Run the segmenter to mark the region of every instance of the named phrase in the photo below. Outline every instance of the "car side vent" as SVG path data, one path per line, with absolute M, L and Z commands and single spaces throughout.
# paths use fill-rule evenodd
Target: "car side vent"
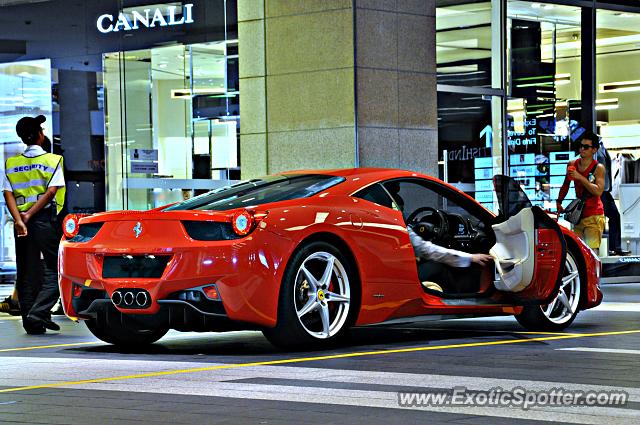
M 87 242 L 91 240 L 98 232 L 100 230 L 104 223 L 100 222 L 101 223 L 93 223 L 83 224 L 79 226 L 78 234 L 72 238 L 67 241 L 71 242 Z
M 195 240 L 211 241 L 218 240 L 229 240 L 238 239 L 242 236 L 237 235 L 233 230 L 231 223 L 224 222 L 204 221 L 181 221 L 189 237 Z

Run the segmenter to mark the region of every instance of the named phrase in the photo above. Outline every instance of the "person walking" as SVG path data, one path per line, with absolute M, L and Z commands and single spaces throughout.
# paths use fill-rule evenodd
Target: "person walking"
M 629 255 L 630 252 L 622 249 L 621 238 L 621 225 L 620 214 L 612 195 L 612 178 L 611 173 L 612 163 L 611 158 L 601 139 L 598 144 L 598 149 L 596 153 L 595 158 L 598 162 L 604 166 L 605 172 L 604 189 L 601 198 L 604 210 L 604 214 L 608 219 L 608 247 L 609 255 L 620 256 Z
M 557 200 L 558 214 L 563 211 L 562 203 L 569 189 L 570 181 L 574 181 L 576 197 L 583 198 L 585 202 L 583 211 L 580 221 L 574 227 L 573 231 L 591 248 L 595 250 L 599 249 L 605 224 L 604 208 L 601 198 L 605 184 L 605 171 L 604 166 L 594 159 L 595 153 L 599 147 L 597 134 L 587 130 L 580 139 L 579 153 L 580 157 L 574 161 L 568 163 L 566 175 Z
M 47 119 L 42 115 L 35 117 L 22 117 L 16 125 L 16 132 L 28 148 L 21 154 L 7 159 L 3 186 L 5 201 L 14 221 L 17 272 L 16 285 L 24 329 L 29 334 L 42 334 L 46 329 L 58 331 L 60 327 L 51 320 L 51 309 L 59 297 L 57 273 L 57 263 L 58 247 L 61 236 L 61 229 L 57 222 L 57 215 L 64 205 L 65 187 L 62 156 L 46 152 L 42 147 L 45 137 L 41 126 Z M 41 263 L 41 255 L 44 259 L 44 269 Z

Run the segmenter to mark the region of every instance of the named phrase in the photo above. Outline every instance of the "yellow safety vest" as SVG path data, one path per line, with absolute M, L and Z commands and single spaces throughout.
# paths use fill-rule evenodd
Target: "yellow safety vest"
M 34 157 L 27 157 L 23 155 L 14 156 L 7 159 L 5 167 L 5 171 L 8 179 L 12 187 L 17 206 L 20 212 L 26 212 L 35 204 L 40 197 L 44 195 L 53 176 L 58 166 L 63 170 L 63 158 L 59 155 L 49 153 L 45 153 Z M 65 187 L 61 187 L 56 191 L 55 199 L 57 210 L 58 214 L 64 205 L 65 193 Z

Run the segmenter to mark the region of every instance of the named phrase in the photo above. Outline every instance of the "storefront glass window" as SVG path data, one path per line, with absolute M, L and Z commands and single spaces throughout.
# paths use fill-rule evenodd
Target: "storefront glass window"
M 465 2 L 448 0 L 437 0 L 436 5 L 436 28 L 437 84 L 464 86 L 501 88 L 501 70 L 499 65 L 502 53 L 500 41 L 501 25 L 499 1 L 469 1 Z
M 222 186 L 228 183 L 231 174 L 238 166 L 237 136 L 239 123 L 237 87 L 229 87 L 228 49 L 237 41 L 221 41 L 185 46 L 181 45 L 126 52 L 118 52 L 104 55 L 104 76 L 107 108 L 106 119 L 107 171 L 107 209 L 147 209 L 188 198 L 197 192 Z
M 489 209 L 498 210 L 492 187 L 492 176 L 502 172 L 503 99 L 502 66 L 504 52 L 502 46 L 501 28 L 503 20 L 501 0 L 482 1 L 436 0 L 436 42 L 438 101 L 438 144 L 440 163 L 439 177 L 471 195 Z
M 502 151 L 501 128 L 502 109 L 500 97 L 456 93 L 438 92 L 439 146 L 439 157 L 443 159 L 440 178 L 468 193 L 490 210 L 497 211 L 496 199 L 493 194 L 492 177 L 502 171 Z
M 611 172 L 613 179 L 611 194 L 620 202 L 622 233 L 623 238 L 640 238 L 640 210 L 634 206 L 640 196 L 638 185 L 640 179 L 640 95 L 640 14 L 625 13 L 616 11 L 598 10 L 596 17 L 597 34 L 596 45 L 596 121 L 598 133 L 602 136 L 602 141 L 613 160 Z
M 583 130 L 579 121 L 580 113 L 581 67 L 580 50 L 581 42 L 580 11 L 578 7 L 510 0 L 507 4 L 508 86 L 507 114 L 506 118 L 509 175 L 519 181 L 532 203 L 547 209 L 555 209 L 555 202 L 564 179 L 567 162 L 575 158 L 576 141 Z M 576 196 L 572 188 L 565 199 L 565 205 Z
M 28 61 L 0 64 L 0 171 L 4 176 L 4 165 L 7 158 L 22 153 L 26 146 L 17 135 L 15 129 L 17 121 L 24 116 L 44 115 L 47 119 L 42 126 L 50 138 L 52 134 L 52 73 L 50 59 L 42 60 Z M 0 275 L 10 273 L 14 270 L 15 255 L 13 221 L 5 206 L 4 198 L 0 196 L 0 208 L 2 212 L 0 216 Z

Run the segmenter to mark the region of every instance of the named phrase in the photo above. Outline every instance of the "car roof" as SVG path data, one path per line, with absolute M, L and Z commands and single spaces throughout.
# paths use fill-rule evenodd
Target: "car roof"
M 399 169 L 366 167 L 368 168 L 321 169 L 305 170 L 295 170 L 277 173 L 281 175 L 310 174 L 317 174 L 337 176 L 345 178 L 345 182 L 335 187 L 335 192 L 340 192 L 344 194 L 350 194 L 373 183 L 394 178 L 399 178 L 416 177 L 431 180 L 439 180 L 431 176 L 413 171 Z

